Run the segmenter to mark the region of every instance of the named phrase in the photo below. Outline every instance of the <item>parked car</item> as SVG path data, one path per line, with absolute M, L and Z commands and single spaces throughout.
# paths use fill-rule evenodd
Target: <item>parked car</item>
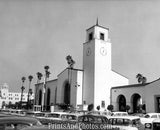
M 108 123 L 108 118 L 106 116 L 94 114 L 86 114 L 88 115 L 83 115 L 78 117 L 78 123 L 80 124 L 79 128 L 82 130 L 91 130 L 95 129 L 98 130 L 102 130 L 103 128 L 103 130 L 107 128 L 108 126 L 107 127 Z
M 43 112 L 37 111 L 27 111 L 26 114 L 26 116 L 35 117 L 41 117 L 45 115 Z
M 60 123 L 58 124 L 66 122 L 72 123 L 77 122 L 77 115 L 72 113 L 60 112 L 54 112 L 52 113 L 45 113 L 45 116 L 43 118 L 39 118 L 39 120 L 40 120 L 42 124 L 46 125 L 50 123 Z
M 38 120 L 35 118 L 28 117 L 16 116 L 10 116 L 6 117 L 0 118 L 0 130 L 19 130 L 25 127 L 32 126 L 42 126 L 42 125 L 39 120 Z
M 60 112 L 54 112 L 52 113 L 46 113 L 45 117 L 52 120 L 69 120 L 76 121 L 77 120 L 77 116 L 76 115 L 72 113 Z
M 63 127 L 63 124 L 62 126 L 61 124 L 62 128 L 58 127 L 57 129 L 53 127 L 54 128 L 46 126 L 42 126 L 38 127 L 40 126 L 36 127 L 38 126 L 32 126 L 34 127 L 30 126 L 32 127 L 27 127 L 20 130 L 81 130 L 78 128 L 69 128 L 65 127 L 67 128 Z M 59 124 L 59 126 L 60 126 L 60 125 Z M 68 124 L 68 126 L 69 126 L 69 125 Z M 73 126 L 72 125 L 72 127 L 73 127 Z
M 132 116 L 111 116 L 110 118 L 109 116 L 109 121 L 108 123 L 114 128 L 120 128 L 120 130 L 122 129 L 125 130 L 144 130 L 144 126 L 142 125 L 140 121 L 140 117 Z
M 115 112 L 112 112 L 111 116 L 128 116 L 128 113 L 126 112 L 119 111 Z
M 10 111 L 9 109 L 0 109 L 0 113 L 8 114 Z
M 142 113 L 135 113 L 130 115 L 133 116 L 144 117 L 146 115 Z
M 141 119 L 141 123 L 145 125 L 146 123 L 150 123 L 155 119 L 160 119 L 160 113 L 148 113 L 144 115 L 144 117 L 139 118 Z
M 26 115 L 26 111 L 25 110 L 17 109 L 10 109 L 9 112 L 11 115 L 24 116 Z
M 95 114 L 100 115 L 111 116 L 113 114 L 111 112 L 107 111 L 89 111 L 88 114 Z

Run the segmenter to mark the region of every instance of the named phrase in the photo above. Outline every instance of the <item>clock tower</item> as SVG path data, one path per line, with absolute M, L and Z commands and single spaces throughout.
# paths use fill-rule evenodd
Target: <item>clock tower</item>
M 100 108 L 106 108 L 109 104 L 110 106 L 110 95 L 111 81 L 110 83 L 111 77 L 111 44 L 109 38 L 108 40 L 108 35 L 109 29 L 98 25 L 98 21 L 97 24 L 86 30 L 86 41 L 83 45 L 83 71 L 84 69 L 83 78 L 83 104 L 88 104 L 86 105 L 93 104 L 94 104 L 94 108 L 95 110 L 97 106 L 100 106 Z

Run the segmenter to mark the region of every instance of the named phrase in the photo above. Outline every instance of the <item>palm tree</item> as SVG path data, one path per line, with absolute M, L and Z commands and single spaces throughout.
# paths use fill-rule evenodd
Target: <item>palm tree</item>
M 31 82 L 33 78 L 33 76 L 31 75 L 28 76 L 29 82 L 29 92 L 30 90 Z
M 22 104 L 23 94 L 24 88 L 25 90 L 24 83 L 26 79 L 27 78 L 23 77 L 21 78 L 22 82 L 21 93 L 21 106 L 20 106 L 22 109 Z
M 43 75 L 42 73 L 38 72 L 36 73 L 37 77 L 37 84 L 39 88 L 39 83 Z M 38 88 L 34 89 L 36 90 L 35 95 L 34 102 L 35 100 L 34 104 L 36 105 L 36 100 L 38 96 L 37 94 L 39 94 L 37 92 Z
M 139 72 L 136 76 L 137 80 L 138 78 L 138 83 L 142 83 L 142 84 L 146 83 L 147 80 L 148 79 L 141 74 Z
M 142 77 L 142 74 L 138 73 L 136 76 L 137 80 L 138 78 L 138 83 L 141 83 L 143 75 Z
M 146 83 L 147 82 L 147 78 L 145 77 L 143 77 L 142 80 L 142 84 Z
M 49 70 L 49 66 L 45 65 L 47 66 L 44 66 L 45 71 L 48 71 Z
M 38 84 L 41 79 L 43 75 L 43 74 L 39 72 L 37 72 L 37 82 Z
M 49 76 L 51 73 L 49 71 L 49 66 L 45 65 L 47 66 L 44 66 L 45 72 L 45 76 L 44 87 L 46 90 L 46 82 L 49 77 Z
M 71 58 L 73 57 L 69 55 L 65 57 L 67 58 L 66 59 L 69 66 L 69 68 L 73 68 L 73 67 L 75 63 L 75 61 Z
M 43 110 L 47 109 L 45 107 L 45 101 L 46 93 L 45 95 L 46 91 L 46 87 L 47 79 L 48 79 L 50 74 L 51 74 L 49 71 L 49 66 L 45 65 L 47 66 L 44 66 L 45 72 L 44 82 L 44 86 L 43 90 L 44 88 L 43 93 L 43 101 L 44 101 L 42 105 L 42 110 L 45 109 Z M 43 107 L 44 107 L 44 108 L 43 109 Z
M 69 84 L 71 84 L 72 74 L 72 70 L 74 66 L 75 62 L 72 58 L 73 57 L 69 55 L 65 57 L 67 58 L 66 59 L 68 64 L 68 68 L 72 69 L 71 70 L 71 76 L 69 76 L 70 74 L 69 73 L 69 69 L 68 72 L 68 78 Z M 69 81 L 69 77 L 71 77 L 70 79 Z
M 33 77 L 34 76 L 30 75 L 28 76 L 29 82 L 29 86 L 28 95 L 27 104 L 27 108 L 29 108 L 29 104 L 30 100 L 29 97 L 32 93 L 32 89 L 30 88 L 31 86 L 31 84 Z

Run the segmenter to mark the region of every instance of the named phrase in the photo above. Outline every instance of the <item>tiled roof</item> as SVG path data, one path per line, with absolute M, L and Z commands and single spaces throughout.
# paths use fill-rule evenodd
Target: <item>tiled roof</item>
M 116 86 L 111 88 L 111 89 L 124 88 L 137 87 L 143 87 L 151 83 L 145 83 L 143 84 L 134 84 L 121 86 Z

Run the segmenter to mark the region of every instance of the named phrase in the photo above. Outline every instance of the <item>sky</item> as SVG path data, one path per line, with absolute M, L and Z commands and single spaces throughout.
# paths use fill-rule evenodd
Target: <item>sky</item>
M 26 79 L 24 85 L 27 92 L 29 84 L 28 77 L 30 74 L 34 77 L 30 87 L 33 88 L 37 81 L 36 73 L 40 72 L 44 75 L 44 66 L 47 65 L 51 68 L 49 70 L 51 73 L 50 80 L 57 78 L 57 75 L 63 71 L 68 66 L 65 57 L 70 54 L 76 63 L 74 68 L 82 69 L 83 43 L 85 43 L 86 33 L 86 29 L 87 29 L 96 24 L 97 16 L 99 21 L 99 25 L 109 28 L 109 38 L 111 39 L 112 47 L 112 69 L 128 78 L 130 84 L 137 84 L 136 74 L 140 73 L 147 78 L 147 82 L 150 82 L 160 78 L 160 59 L 159 61 L 160 52 L 160 1 L 156 0 L 155 1 L 145 0 L 120 0 L 122 1 L 114 0 L 67 0 L 1 0 L 0 3 L 0 85 L 6 82 L 9 86 L 9 91 L 14 92 L 20 92 L 22 84 L 21 78 L 25 75 Z

